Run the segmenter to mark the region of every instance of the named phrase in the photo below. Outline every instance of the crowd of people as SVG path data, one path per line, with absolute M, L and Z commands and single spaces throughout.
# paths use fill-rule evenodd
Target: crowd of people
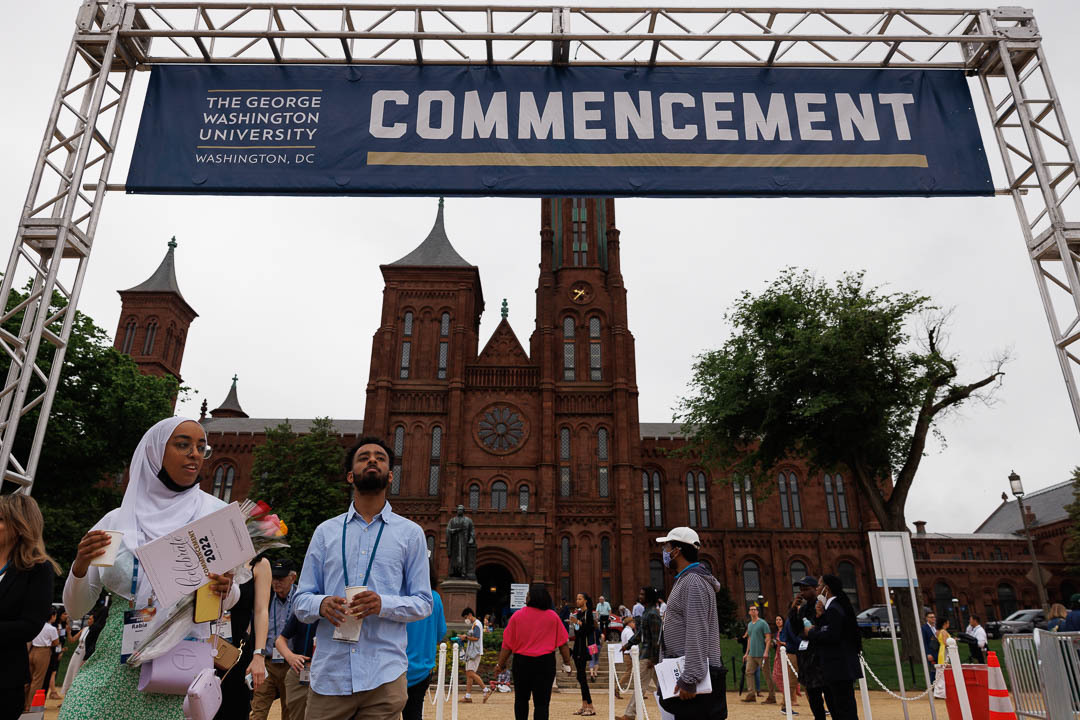
M 394 512 L 386 497 L 395 455 L 384 439 L 365 436 L 346 453 L 343 471 L 353 495 L 346 511 L 321 523 L 312 534 L 300 573 L 286 560 L 252 559 L 241 573 L 210 574 L 209 588 L 229 613 L 229 622 L 194 622 L 187 637 L 234 646 L 236 659 L 219 671 L 222 700 L 216 718 L 264 720 L 277 700 L 287 720 L 421 719 L 439 643 L 447 637 L 447 624 L 421 526 Z M 177 720 L 184 717 L 184 693 L 158 692 L 140 682 L 140 669 L 120 661 L 134 650 L 139 622 L 157 613 L 153 587 L 132 551 L 224 506 L 224 502 L 199 489 L 199 473 L 210 452 L 203 428 L 193 420 L 171 417 L 149 428 L 134 453 L 122 503 L 96 523 L 80 541 L 63 589 L 63 608 L 51 603 L 59 566 L 44 549 L 42 514 L 33 498 L 20 494 L 0 497 L 0 651 L 14 671 L 0 674 L 0 720 L 19 717 L 40 688 L 62 702 L 59 719 L 126 718 Z M 632 609 L 580 592 L 557 611 L 544 583 L 530 585 L 525 607 L 509 615 L 494 671 L 498 679 L 486 687 L 480 669 L 490 618 L 479 619 L 471 607 L 462 612 L 465 703 L 471 702 L 474 682 L 484 694 L 513 687 L 516 720 L 547 720 L 558 657 L 564 672 L 576 677 L 582 701 L 575 715 L 596 715 L 590 688 L 614 616 L 622 621 L 621 652 L 638 647 L 641 688 L 646 699 L 659 687 L 658 668 L 665 659 L 682 658 L 675 696 L 660 702 L 673 717 L 727 717 L 725 693 L 699 692 L 705 682 L 725 688 L 718 604 L 720 584 L 697 558 L 702 543 L 693 528 L 679 527 L 656 539 L 673 580 L 667 601 L 656 587 L 642 587 Z M 853 682 L 861 676 L 861 638 L 852 606 L 837 575 L 800 578 L 786 616 L 762 617 L 766 604 L 750 606 L 743 641 L 744 702 L 774 703 L 787 671 L 792 704 L 804 694 L 815 720 L 857 718 Z M 950 625 L 930 613 L 922 630 L 929 663 L 940 666 Z M 1055 607 L 1050 616 L 1054 629 L 1080 629 L 1080 600 L 1071 612 Z M 977 658 L 986 648 L 986 632 L 974 615 L 965 631 Z M 67 644 L 77 644 L 62 681 L 57 675 L 61 653 Z M 97 563 L 114 541 L 126 551 L 111 564 Z M 642 712 L 631 695 L 619 719 L 628 720 Z M 629 683 L 629 661 L 619 685 Z

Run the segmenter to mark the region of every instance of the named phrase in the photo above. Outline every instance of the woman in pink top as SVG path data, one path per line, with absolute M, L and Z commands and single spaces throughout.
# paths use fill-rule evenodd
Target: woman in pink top
M 555 672 L 555 650 L 561 653 L 565 672 L 572 673 L 567 631 L 559 617 L 552 609 L 552 599 L 547 589 L 541 584 L 532 584 L 527 595 L 525 607 L 513 613 L 503 633 L 502 645 L 495 670 L 496 675 L 506 667 L 509 656 L 513 653 L 512 675 L 515 688 L 515 720 L 528 720 L 530 694 L 534 705 L 534 720 L 548 720 L 550 698 Z

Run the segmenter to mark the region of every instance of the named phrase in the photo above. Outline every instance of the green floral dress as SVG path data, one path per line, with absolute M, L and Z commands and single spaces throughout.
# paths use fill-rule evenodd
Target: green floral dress
M 63 702 L 57 720 L 183 720 L 183 696 L 141 692 L 137 690 L 141 669 L 120 664 L 123 614 L 128 602 L 114 593 L 111 598 L 106 624 L 99 636 L 95 651 L 81 668 Z

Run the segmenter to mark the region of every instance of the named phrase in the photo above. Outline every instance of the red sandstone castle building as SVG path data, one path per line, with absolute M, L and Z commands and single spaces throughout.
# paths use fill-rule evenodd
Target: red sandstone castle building
M 631 605 L 641 585 L 671 586 L 653 538 L 678 524 L 697 528 L 703 543 L 701 557 L 742 606 L 762 595 L 783 606 L 792 597 L 792 583 L 806 574 L 836 572 L 857 608 L 884 602 L 875 584 L 866 532 L 878 527 L 869 508 L 843 473 L 811 473 L 798 461 L 775 468 L 768 494 L 746 483 L 724 483 L 690 457 L 671 452 L 684 444 L 678 424 L 639 422 L 635 354 L 620 263 L 620 231 L 616 228 L 614 199 L 542 199 L 535 327 L 526 349 L 509 325 L 504 302 L 501 322 L 489 338 L 480 338 L 480 321 L 485 305 L 480 270 L 459 255 L 445 233 L 442 200 L 431 232 L 410 254 L 380 267 L 385 283 L 380 326 L 374 330 L 364 420 L 335 420 L 343 446 L 365 433 L 386 437 L 398 455 L 389 498 L 396 511 L 424 526 L 440 577 L 446 575 L 445 527 L 459 503 L 476 523 L 480 610 L 498 609 L 508 597 L 510 582 L 548 581 L 559 599 L 584 591 Z M 920 522 L 914 539 L 924 603 L 943 614 L 955 608 L 997 619 L 1018 608 L 1038 606 L 1016 504 L 1004 503 L 974 534 L 928 534 Z M 123 305 L 115 343 L 148 373 L 179 375 L 187 331 L 196 314 L 180 293 L 173 262 L 174 241 L 160 266 L 147 281 L 120 293 Z M 202 488 L 229 501 L 245 498 L 250 488 L 253 451 L 282 419 L 249 417 L 240 406 L 235 378 L 224 402 L 203 419 L 214 452 Z M 1040 560 L 1051 573 L 1050 601 L 1067 599 L 1078 587 L 1066 574 L 1063 555 L 1071 486 L 1065 483 L 1028 496 Z M 311 420 L 290 420 L 295 431 L 307 431 Z

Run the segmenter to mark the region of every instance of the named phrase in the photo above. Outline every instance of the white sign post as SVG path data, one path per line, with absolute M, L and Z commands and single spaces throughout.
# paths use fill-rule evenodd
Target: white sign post
M 527 593 L 530 585 L 523 583 L 515 583 L 510 585 L 510 610 L 516 610 L 525 607 Z
M 889 592 L 890 588 L 908 586 L 913 609 L 916 615 L 916 637 L 919 645 L 925 681 L 927 689 L 931 689 L 931 684 L 925 649 L 919 624 L 919 605 L 915 590 L 918 581 L 908 532 L 890 532 L 872 532 L 868 533 L 877 585 L 883 588 L 888 616 L 890 634 L 893 646 L 900 692 L 901 697 L 905 695 L 904 683 L 892 604 Z M 932 689 L 927 694 L 933 720 L 937 720 Z M 910 720 L 906 701 L 902 701 L 905 719 Z

